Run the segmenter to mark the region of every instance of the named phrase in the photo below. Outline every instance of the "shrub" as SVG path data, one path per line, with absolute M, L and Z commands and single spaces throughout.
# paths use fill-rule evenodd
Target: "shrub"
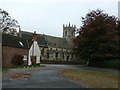
M 21 55 L 15 55 L 12 60 L 12 62 L 13 64 L 18 66 L 23 64 L 24 63 L 23 58 L 23 56 Z
M 91 62 L 87 65 L 89 66 L 98 67 L 107 68 L 120 69 L 120 65 L 118 64 L 120 64 L 120 60 L 106 60 L 103 62 Z

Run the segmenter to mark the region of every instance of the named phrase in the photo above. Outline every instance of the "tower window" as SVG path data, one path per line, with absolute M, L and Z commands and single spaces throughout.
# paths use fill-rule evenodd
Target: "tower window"
M 65 31 L 65 36 L 67 36 L 67 31 Z

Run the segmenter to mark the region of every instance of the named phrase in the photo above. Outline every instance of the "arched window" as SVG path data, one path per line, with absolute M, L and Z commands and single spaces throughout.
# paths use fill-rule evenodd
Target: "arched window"
M 67 31 L 65 31 L 65 36 L 67 36 Z

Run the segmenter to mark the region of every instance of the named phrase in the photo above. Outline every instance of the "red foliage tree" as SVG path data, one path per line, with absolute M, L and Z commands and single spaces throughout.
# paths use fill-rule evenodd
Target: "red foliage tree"
M 90 63 L 97 62 L 103 62 L 103 61 L 112 59 L 118 56 L 116 56 L 117 50 L 117 39 L 118 41 L 117 34 L 117 28 L 116 30 L 117 25 L 117 21 L 116 17 L 112 16 L 110 16 L 102 11 L 100 10 L 95 10 L 97 11 L 92 11 L 87 14 L 85 18 L 82 17 L 83 26 L 81 27 L 79 31 L 79 35 L 74 39 L 74 43 L 76 48 L 74 49 L 78 52 L 78 56 L 79 55 L 81 59 L 85 60 L 89 60 Z
M 23 64 L 24 63 L 23 58 L 23 56 L 21 55 L 15 55 L 12 60 L 12 62 L 14 65 L 18 65 L 18 66 Z

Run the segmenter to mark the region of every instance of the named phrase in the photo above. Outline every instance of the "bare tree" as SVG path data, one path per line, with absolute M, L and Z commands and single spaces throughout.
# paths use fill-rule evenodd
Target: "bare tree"
M 16 36 L 19 34 L 17 33 L 20 29 L 20 26 L 16 20 L 11 18 L 8 13 L 0 8 L 0 31 L 1 29 L 3 33 L 12 35 Z

